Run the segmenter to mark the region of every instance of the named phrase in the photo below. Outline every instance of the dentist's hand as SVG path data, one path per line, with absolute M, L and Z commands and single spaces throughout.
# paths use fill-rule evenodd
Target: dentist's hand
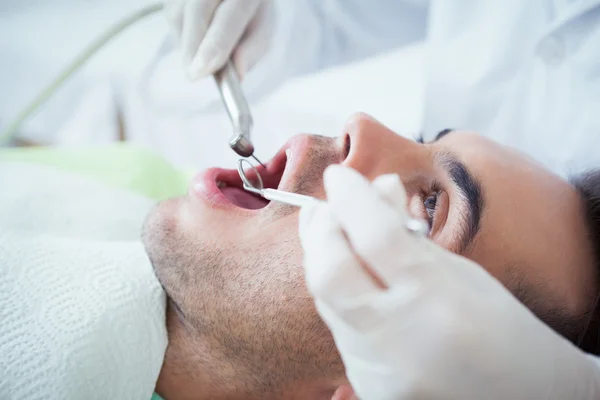
M 305 253 L 306 282 L 320 314 L 331 330 L 345 365 L 348 378 L 358 396 L 368 400 L 389 399 L 582 399 L 600 398 L 600 369 L 595 361 L 546 326 L 479 265 L 442 249 L 429 240 L 409 233 L 404 226 L 407 217 L 405 191 L 396 175 L 381 176 L 371 184 L 355 171 L 339 166 L 331 166 L 325 172 L 326 203 L 302 210 L 300 217 L 300 237 Z
M 274 26 L 272 8 L 272 0 L 166 0 L 165 5 L 166 16 L 180 40 L 184 67 L 189 78 L 193 80 L 212 74 L 222 67 L 232 57 L 239 74 L 243 76 L 266 52 Z

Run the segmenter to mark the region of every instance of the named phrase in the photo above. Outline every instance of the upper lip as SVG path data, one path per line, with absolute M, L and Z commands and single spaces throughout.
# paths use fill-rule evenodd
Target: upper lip
M 283 146 L 271 161 L 273 161 L 275 167 L 283 168 L 281 178 L 277 187 L 278 190 L 289 191 L 294 191 L 295 185 L 295 181 L 298 179 L 302 166 L 306 166 L 306 157 L 311 148 L 311 138 L 306 135 L 300 135 L 292 138 Z
M 302 155 L 308 150 L 308 146 L 302 145 L 303 138 L 294 138 L 290 140 L 277 152 L 273 158 L 264 164 L 266 166 L 255 166 L 256 170 L 261 176 L 265 188 L 284 190 L 293 188 L 294 179 L 296 179 L 296 174 L 300 167 Z M 242 187 L 242 180 L 236 170 L 224 169 L 215 175 L 215 181 L 227 184 L 225 185 Z M 251 182 L 255 172 L 250 170 L 245 174 Z M 274 179 L 279 181 L 274 185 Z
M 246 169 L 246 175 L 251 182 L 253 182 L 256 173 L 260 174 L 263 184 L 265 188 L 272 188 L 281 189 L 283 185 L 284 175 L 288 175 L 285 179 L 290 179 L 290 177 L 287 173 L 288 169 L 286 151 L 292 147 L 286 145 L 279 150 L 274 157 L 262 166 L 261 165 L 255 166 L 254 170 Z M 216 183 L 217 182 L 223 183 L 229 186 L 243 187 L 242 180 L 237 170 L 229 169 L 224 169 L 219 171 L 215 176 Z M 273 183 L 276 178 L 277 180 L 276 184 Z
M 295 192 L 299 190 L 298 184 L 304 169 L 309 169 L 311 149 L 315 147 L 314 138 L 308 135 L 298 135 L 290 139 L 275 155 L 269 162 L 265 163 L 265 167 L 258 166 L 257 170 L 263 179 L 265 188 L 276 188 L 284 191 Z M 197 175 L 190 187 L 194 194 L 215 207 L 224 208 L 249 215 L 254 214 L 261 209 L 247 209 L 236 206 L 227 199 L 220 188 L 220 184 L 242 188 L 242 180 L 236 169 L 211 168 Z M 264 209 L 275 205 L 269 203 Z M 251 171 L 246 175 L 251 179 Z
M 293 191 L 295 182 L 302 163 L 303 156 L 309 151 L 310 145 L 310 138 L 303 136 L 296 136 L 291 139 L 267 162 L 262 166 L 255 166 L 256 170 L 262 177 L 264 188 L 271 188 L 281 190 Z M 214 173 L 209 175 L 214 185 L 224 184 L 228 186 L 243 187 L 242 180 L 238 173 L 237 169 L 214 169 Z M 246 176 L 252 181 L 253 174 L 257 172 L 251 170 L 246 170 Z M 246 212 L 252 212 L 261 211 L 260 210 L 242 210 Z

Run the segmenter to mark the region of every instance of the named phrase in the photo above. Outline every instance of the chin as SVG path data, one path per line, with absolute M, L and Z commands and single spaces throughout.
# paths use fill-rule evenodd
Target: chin
M 147 253 L 156 271 L 157 266 L 163 258 L 165 253 L 169 251 L 169 243 L 173 243 L 179 226 L 177 217 L 178 213 L 178 209 L 181 201 L 180 198 L 173 198 L 159 203 L 154 206 L 147 216 L 142 227 L 141 239 Z

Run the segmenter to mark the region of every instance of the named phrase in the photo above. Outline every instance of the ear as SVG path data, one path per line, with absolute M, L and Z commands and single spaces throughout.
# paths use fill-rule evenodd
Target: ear
M 341 384 L 334 393 L 331 400 L 358 400 L 358 398 L 349 384 Z

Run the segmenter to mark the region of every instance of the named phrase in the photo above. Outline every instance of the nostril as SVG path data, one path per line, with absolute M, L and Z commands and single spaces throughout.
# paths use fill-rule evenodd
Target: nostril
M 351 138 L 349 134 L 347 132 L 344 137 L 343 146 L 344 152 L 342 161 L 344 161 L 348 158 L 351 148 Z

